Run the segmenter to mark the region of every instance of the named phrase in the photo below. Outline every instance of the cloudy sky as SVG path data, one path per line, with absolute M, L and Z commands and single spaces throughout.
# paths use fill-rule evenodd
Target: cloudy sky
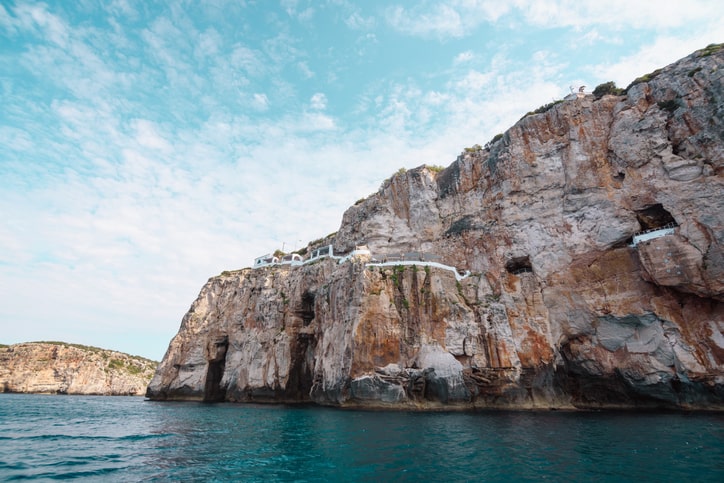
M 0 0 L 0 342 L 7 344 L 35 340 L 60 340 L 115 349 L 159 360 L 203 283 L 220 272 L 250 266 L 254 257 L 283 247 L 288 251 L 337 230 L 345 208 L 372 192 L 398 168 L 450 164 L 465 147 L 484 143 L 516 122 L 524 113 L 568 94 L 570 86 L 594 86 L 612 79 L 623 88 L 635 78 L 712 43 L 724 41 L 724 4 L 719 0 L 681 1 L 653 0 L 444 0 L 419 1 L 283 0 L 201 0 L 197 1 L 95 0 L 35 2 Z

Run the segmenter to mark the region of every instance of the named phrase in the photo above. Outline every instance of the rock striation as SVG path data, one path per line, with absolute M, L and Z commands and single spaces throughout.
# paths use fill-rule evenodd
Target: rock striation
M 394 175 L 375 193 L 346 210 L 339 231 L 319 245 L 330 243 L 339 254 L 365 243 L 371 251 L 343 262 L 327 257 L 300 266 L 280 265 L 224 273 L 209 280 L 184 318 L 146 393 L 155 400 L 307 402 L 346 407 L 439 408 L 649 408 L 724 409 L 724 176 L 724 48 L 713 45 L 633 82 L 622 95 L 581 95 L 526 117 L 482 148 L 467 149 L 442 172 L 424 166 Z M 369 263 L 409 252 L 435 254 L 434 262 Z
M 154 373 L 157 363 L 140 357 L 98 348 L 58 342 L 29 342 L 0 347 L 0 392 L 99 395 L 144 395 L 146 388 Z

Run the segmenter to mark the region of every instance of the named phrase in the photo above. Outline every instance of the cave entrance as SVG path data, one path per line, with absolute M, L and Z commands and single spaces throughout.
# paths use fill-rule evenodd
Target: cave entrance
M 532 266 L 528 255 L 521 257 L 516 257 L 512 258 L 506 262 L 505 267 L 508 272 L 516 275 L 528 272 L 532 272 Z
M 297 314 L 303 321 L 303 325 L 308 326 L 312 321 L 315 317 L 315 294 L 309 290 L 308 290 L 303 293 Z
M 226 394 L 226 389 L 220 385 L 225 369 L 225 364 L 228 347 L 228 336 L 223 336 L 215 341 L 210 349 L 210 357 L 208 361 L 208 366 L 204 391 L 203 402 L 215 402 L 224 401 Z
M 313 384 L 314 362 L 314 354 L 316 346 L 316 338 L 314 334 L 302 331 L 298 333 L 296 338 L 291 345 L 291 361 L 288 380 L 286 387 L 285 395 L 289 400 L 301 402 L 305 401 L 309 401 L 311 391 Z
M 678 224 L 672 215 L 659 203 L 640 210 L 636 210 L 636 216 L 642 231 L 653 230 L 669 226 L 677 226 Z

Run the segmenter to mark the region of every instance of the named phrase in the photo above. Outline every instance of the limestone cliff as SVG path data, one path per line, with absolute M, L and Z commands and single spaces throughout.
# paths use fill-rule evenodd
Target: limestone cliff
M 376 193 L 346 210 L 338 233 L 327 241 L 340 253 L 365 243 L 377 261 L 407 258 L 407 262 L 372 263 L 367 254 L 343 262 L 327 257 L 299 266 L 279 265 L 228 272 L 210 279 L 192 305 L 149 386 L 149 398 L 287 402 L 306 401 L 343 406 L 419 408 L 458 407 L 568 408 L 649 407 L 724 409 L 724 264 L 721 245 L 724 241 L 724 49 L 714 45 L 635 81 L 623 95 L 585 96 L 554 105 L 545 112 L 527 116 L 483 148 L 468 149 L 440 172 L 422 167 L 392 176 Z
M 147 359 L 118 352 L 91 347 L 57 342 L 32 342 L 0 347 L 0 392 L 70 394 L 101 395 L 143 395 L 156 367 L 156 362 Z

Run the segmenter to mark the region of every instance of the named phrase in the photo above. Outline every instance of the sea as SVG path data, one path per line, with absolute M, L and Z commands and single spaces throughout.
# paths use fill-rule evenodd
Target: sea
M 724 416 L 720 413 L 660 412 L 527 412 L 497 411 L 424 413 L 392 411 L 361 411 L 309 406 L 151 402 L 138 397 L 67 396 L 0 394 L 0 481 L 31 480 L 257 482 L 377 481 L 490 482 L 546 481 L 563 482 L 724 482 Z

